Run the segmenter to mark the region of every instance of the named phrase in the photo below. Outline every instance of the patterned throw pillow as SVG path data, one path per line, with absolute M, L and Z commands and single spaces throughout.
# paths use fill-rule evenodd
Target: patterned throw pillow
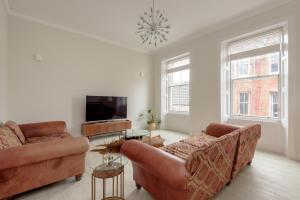
M 16 146 L 20 146 L 22 145 L 19 139 L 18 138 L 11 129 L 5 126 L 1 126 L 3 127 L 0 127 L 0 149 L 4 149 Z
M 22 144 L 25 144 L 26 142 L 25 136 L 24 135 L 19 127 L 16 122 L 12 121 L 9 121 L 5 123 L 6 126 L 11 129 L 18 138 Z

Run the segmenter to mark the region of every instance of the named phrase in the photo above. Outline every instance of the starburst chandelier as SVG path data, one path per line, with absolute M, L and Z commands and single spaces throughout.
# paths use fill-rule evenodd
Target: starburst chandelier
M 140 22 L 137 23 L 138 29 L 137 33 L 141 39 L 142 40 L 142 44 L 147 43 L 151 46 L 152 44 L 156 47 L 158 43 L 166 42 L 167 40 L 166 35 L 169 34 L 169 31 L 171 27 L 168 23 L 168 20 L 161 11 L 157 10 L 155 10 L 154 0 L 153 1 L 153 5 L 151 9 L 150 7 L 150 12 L 144 12 L 144 16 L 140 16 Z

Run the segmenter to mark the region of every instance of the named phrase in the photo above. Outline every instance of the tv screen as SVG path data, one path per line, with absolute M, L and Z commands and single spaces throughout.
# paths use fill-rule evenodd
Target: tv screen
M 127 118 L 127 97 L 122 97 L 102 96 L 86 96 L 86 122 L 93 121 L 109 120 L 116 119 L 122 119 Z

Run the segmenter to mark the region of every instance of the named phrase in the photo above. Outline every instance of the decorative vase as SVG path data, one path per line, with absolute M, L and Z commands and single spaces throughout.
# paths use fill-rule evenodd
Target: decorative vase
M 148 130 L 152 131 L 156 129 L 156 123 L 152 123 L 148 124 Z

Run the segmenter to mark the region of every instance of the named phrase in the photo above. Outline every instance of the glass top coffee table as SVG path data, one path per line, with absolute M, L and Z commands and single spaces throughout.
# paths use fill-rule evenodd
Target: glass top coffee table
M 125 140 L 136 139 L 141 139 L 145 136 L 151 136 L 151 131 L 147 130 L 139 129 L 130 129 L 132 130 L 127 130 L 125 134 Z

